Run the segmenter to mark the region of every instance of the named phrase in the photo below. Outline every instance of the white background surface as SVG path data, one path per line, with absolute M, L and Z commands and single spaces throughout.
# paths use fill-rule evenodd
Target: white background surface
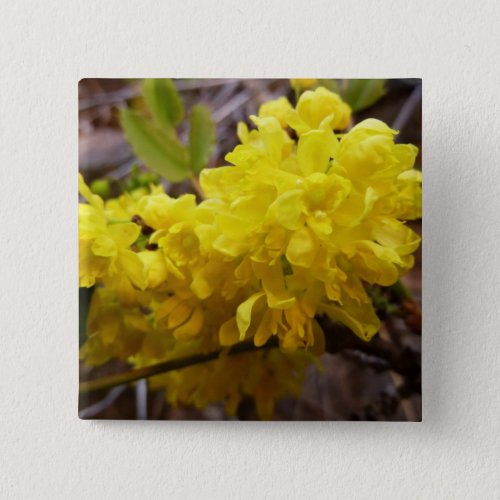
M 288 498 L 433 498 L 499 498 L 500 344 L 500 207 L 499 8 L 494 1 L 275 1 L 168 2 L 164 1 L 10 1 L 2 2 L 0 22 L 1 324 L 0 333 L 0 498 Z M 420 424 L 350 423 L 294 423 L 118 422 L 80 421 L 77 417 L 77 194 L 77 81 L 83 77 L 135 77 L 139 76 L 216 77 L 423 77 L 424 87 L 424 422 Z

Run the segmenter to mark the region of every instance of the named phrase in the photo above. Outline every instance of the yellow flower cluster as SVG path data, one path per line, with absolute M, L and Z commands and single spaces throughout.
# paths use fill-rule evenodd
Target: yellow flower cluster
M 100 364 L 112 358 L 126 359 L 138 366 L 212 350 L 250 339 L 259 347 L 275 337 L 282 348 L 230 357 L 156 377 L 152 383 L 165 387 L 168 401 L 199 406 L 222 400 L 233 414 L 242 396 L 255 396 L 260 417 L 270 418 L 275 398 L 299 391 L 303 369 L 324 347 L 324 334 L 315 318 L 322 314 L 346 326 L 364 340 L 369 340 L 379 329 L 380 324 L 366 290 L 366 284 L 393 285 L 413 264 L 413 254 L 421 239 L 404 222 L 421 216 L 421 174 L 413 168 L 418 149 L 411 145 L 401 145 L 394 142 L 396 132 L 380 121 L 368 118 L 343 135 L 335 132 L 347 128 L 352 115 L 349 106 L 337 95 L 321 87 L 303 93 L 294 109 L 285 97 L 262 105 L 257 116 L 249 117 L 256 126 L 255 130 L 240 122 L 237 133 L 241 142 L 225 159 L 233 165 L 203 170 L 199 180 L 207 199 L 197 204 L 193 194 L 172 198 L 158 186 L 136 191 L 105 202 L 89 190 L 80 175 L 80 193 L 88 202 L 79 206 L 80 286 L 99 285 L 94 292 L 88 323 L 88 339 L 80 354 L 90 364 Z

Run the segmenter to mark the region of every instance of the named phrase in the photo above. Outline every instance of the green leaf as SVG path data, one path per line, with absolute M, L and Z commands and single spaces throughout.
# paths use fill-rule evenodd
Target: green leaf
M 189 154 L 186 148 L 181 145 L 173 133 L 163 132 L 153 123 L 137 112 L 129 109 L 120 109 L 120 122 L 129 143 L 130 143 L 135 154 L 146 166 L 171 182 L 180 182 L 190 176 L 189 165 Z
M 371 106 L 381 98 L 386 92 L 385 88 L 386 80 L 384 79 L 354 79 L 349 80 L 347 88 L 343 92 L 342 96 L 348 103 L 354 112 L 358 112 Z
M 189 144 L 191 156 L 191 165 L 194 173 L 200 172 L 207 164 L 210 159 L 215 144 L 216 136 L 216 128 L 209 109 L 205 106 L 200 104 L 194 106 L 191 111 L 190 120 L 190 125 Z
M 145 102 L 155 122 L 159 127 L 167 129 L 176 126 L 182 121 L 184 114 L 184 107 L 182 101 L 172 80 L 168 79 L 145 79 L 142 90 Z

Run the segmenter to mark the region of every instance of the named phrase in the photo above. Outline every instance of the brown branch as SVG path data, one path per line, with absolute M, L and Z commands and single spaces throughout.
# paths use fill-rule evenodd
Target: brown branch
M 347 328 L 341 325 L 332 324 L 326 317 L 317 318 L 323 325 L 324 331 L 329 332 L 326 336 L 326 352 L 333 354 L 346 350 L 356 350 L 381 359 L 387 364 L 387 368 L 412 379 L 417 379 L 420 374 L 420 358 L 419 354 L 408 348 L 401 350 L 391 343 L 382 339 L 378 335 L 369 342 L 365 342 L 357 337 Z M 194 355 L 186 358 L 170 360 L 153 365 L 93 380 L 85 381 L 80 383 L 80 394 L 88 393 L 134 382 L 138 380 L 148 378 L 156 375 L 215 360 L 222 354 L 223 350 Z M 228 350 L 227 355 L 232 356 L 260 350 L 278 347 L 278 340 L 274 336 L 267 344 L 261 347 L 256 347 L 252 341 L 241 342 Z
M 138 380 L 151 377 L 156 375 L 210 361 L 217 359 L 224 351 L 220 350 L 214 352 L 194 355 L 189 357 L 171 360 L 133 370 L 92 380 L 81 382 L 79 388 L 80 394 L 106 389 L 120 385 L 129 384 Z M 252 341 L 239 343 L 229 349 L 227 355 L 232 356 L 254 351 L 276 347 L 279 344 L 273 339 L 273 341 L 261 347 L 255 347 Z

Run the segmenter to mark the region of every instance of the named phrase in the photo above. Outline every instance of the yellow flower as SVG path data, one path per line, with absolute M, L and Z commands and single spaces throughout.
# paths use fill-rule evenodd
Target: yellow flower
M 322 87 L 319 87 L 313 91 L 306 91 L 300 97 L 295 110 L 289 113 L 287 117 L 288 124 L 300 135 L 311 130 L 322 128 L 329 128 L 339 130 L 346 128 L 348 126 L 351 116 L 351 108 L 336 94 Z
M 96 288 L 93 294 L 87 319 L 87 340 L 80 352 L 80 358 L 93 365 L 100 365 L 111 359 L 119 359 L 124 361 L 141 350 L 144 339 L 151 330 L 150 324 L 138 308 L 123 308 L 119 300 L 113 292 L 105 288 Z
M 316 115 L 316 128 L 303 132 L 293 150 L 285 150 L 283 137 L 274 118 L 254 119 L 258 129 L 249 133 L 253 138 L 236 147 L 226 158 L 236 166 L 204 171 L 201 180 L 205 192 L 219 201 L 218 212 L 213 221 L 214 229 L 213 248 L 228 257 L 238 259 L 250 257 L 249 272 L 258 278 L 257 282 L 247 277 L 243 285 L 255 287 L 234 317 L 242 339 L 250 332 L 258 341 L 259 316 L 247 315 L 248 324 L 236 320 L 245 311 L 266 302 L 275 318 L 295 318 L 280 334 L 281 345 L 287 348 L 312 346 L 311 318 L 320 310 L 348 326 L 362 338 L 368 340 L 378 331 L 379 323 L 362 283 L 391 285 L 414 264 L 412 254 L 418 246 L 420 238 L 397 219 L 413 210 L 418 217 L 418 191 L 415 187 L 420 177 L 413 169 L 416 147 L 394 144 L 394 131 L 378 120 L 366 120 L 355 127 L 338 141 L 329 125 L 333 115 Z M 318 287 L 313 283 L 319 283 L 323 288 L 321 293 L 315 293 L 315 305 L 309 318 L 300 314 L 300 305 L 305 294 Z M 233 343 L 239 339 L 228 335 L 228 323 L 220 331 L 222 343 Z M 415 199 L 411 199 L 410 192 L 417 193 Z
M 241 401 L 250 395 L 255 400 L 257 415 L 260 419 L 269 420 L 273 418 L 275 401 L 289 395 L 298 396 L 301 392 L 305 369 L 314 358 L 308 352 L 300 351 L 285 354 L 275 349 L 267 352 L 253 352 L 240 356 L 222 356 L 215 361 L 186 368 L 180 371 L 167 373 L 152 379 L 151 388 L 164 388 L 167 402 L 174 407 L 180 405 L 191 405 L 201 409 L 212 403 L 223 403 L 228 415 L 234 416 Z
M 292 87 L 301 90 L 305 90 L 310 88 L 317 84 L 317 79 L 291 79 L 290 82 Z
M 394 137 L 397 133 L 380 120 L 368 119 L 358 124 L 342 137 L 335 159 L 334 170 L 348 178 L 361 189 L 371 188 L 379 191 L 382 195 L 386 188 L 396 182 L 399 175 L 413 167 L 418 150 L 415 146 L 408 144 L 394 144 Z
M 393 142 L 396 132 L 379 120 L 366 119 L 341 136 L 334 132 L 349 125 L 351 110 L 337 95 L 321 87 L 302 94 L 294 110 L 284 97 L 264 104 L 250 120 L 256 128 L 240 122 L 237 133 L 241 142 L 225 158 L 231 165 L 201 171 L 200 182 L 207 199 L 198 204 L 193 194 L 172 198 L 159 187 L 136 191 L 105 202 L 91 191 L 79 177 L 80 192 L 88 203 L 79 205 L 80 286 L 99 284 L 92 301 L 87 341 L 80 354 L 87 363 L 100 364 L 112 358 L 126 360 L 138 367 L 161 361 L 213 351 L 248 340 L 261 347 L 274 340 L 279 348 L 232 357 L 224 355 L 215 361 L 154 377 L 152 385 L 165 388 L 169 404 L 191 404 L 201 408 L 213 402 L 223 402 L 229 415 L 235 413 L 242 397 L 253 396 L 260 418 L 272 418 L 275 399 L 299 392 L 304 368 L 324 351 L 325 336 L 316 318 L 326 314 L 334 324 L 343 324 L 363 340 L 369 341 L 381 328 L 367 289 L 369 285 L 390 286 L 412 267 L 420 239 L 405 223 L 421 216 L 421 173 L 414 169 L 417 147 Z M 297 134 L 287 130 L 287 123 Z
M 185 341 L 190 340 L 195 337 L 201 332 L 204 321 L 204 314 L 197 299 L 189 293 L 180 294 L 178 289 L 177 295 L 170 296 L 160 305 L 155 314 L 157 326 L 160 330 L 171 330 L 175 338 L 180 341 Z
M 277 119 L 282 127 L 284 128 L 287 126 L 287 122 L 286 118 L 288 113 L 293 109 L 290 103 L 286 97 L 280 97 L 280 98 L 273 100 L 267 102 L 261 105 L 258 112 L 258 117 L 273 117 Z
M 169 266 L 166 259 L 160 252 L 146 250 L 140 252 L 137 254 L 143 265 L 146 277 L 148 289 L 156 289 L 166 283 L 168 276 L 173 271 L 175 273 L 179 271 L 177 269 Z
M 167 229 L 177 222 L 182 222 L 186 219 L 193 217 L 196 206 L 195 195 L 183 195 L 176 199 L 162 192 L 157 191 L 148 196 L 145 196 L 139 199 L 136 206 L 137 212 L 147 225 L 155 229 Z
M 98 278 L 112 277 L 122 274 L 139 289 L 145 289 L 146 283 L 143 265 L 136 253 L 130 250 L 130 246 L 136 241 L 140 233 L 140 227 L 132 222 L 124 222 L 110 223 L 104 212 L 104 205 L 100 197 L 91 193 L 80 175 L 79 184 L 81 194 L 89 201 L 89 205 L 79 204 L 79 252 L 80 286 L 88 287 L 93 286 Z

